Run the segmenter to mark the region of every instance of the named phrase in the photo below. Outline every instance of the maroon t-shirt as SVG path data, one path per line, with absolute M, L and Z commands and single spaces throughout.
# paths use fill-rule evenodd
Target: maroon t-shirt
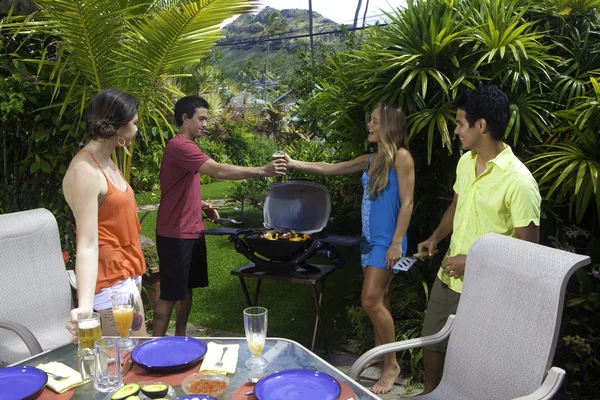
M 160 171 L 161 198 L 157 217 L 156 234 L 164 237 L 192 239 L 201 238 L 204 225 L 202 215 L 199 168 L 211 158 L 202 152 L 196 143 L 186 138 L 182 134 L 178 134 L 168 142 L 163 155 Z

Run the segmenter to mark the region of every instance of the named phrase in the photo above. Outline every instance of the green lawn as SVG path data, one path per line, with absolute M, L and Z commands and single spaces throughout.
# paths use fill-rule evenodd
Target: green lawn
M 232 189 L 235 184 L 235 181 L 225 180 L 215 182 L 201 186 L 202 193 L 202 197 L 204 200 L 213 199 L 218 199 L 227 198 Z M 135 194 L 137 205 L 141 205 L 158 204 L 160 201 L 160 191 L 155 191 L 153 192 L 149 192 L 137 193 Z
M 248 263 L 247 259 L 235 251 L 233 244 L 224 236 L 207 236 L 209 275 L 209 287 L 194 290 L 194 303 L 189 322 L 213 330 L 222 330 L 243 334 L 243 321 L 242 312 L 246 304 L 238 278 L 231 275 L 230 271 Z M 315 306 L 311 286 L 271 281 L 263 281 L 259 300 L 259 304 L 269 309 L 269 319 L 268 336 L 292 338 L 309 347 L 310 345 L 315 318 Z M 328 277 L 323 300 L 323 309 L 328 341 L 334 346 L 341 343 L 346 335 L 351 334 L 351 328 L 346 315 L 346 307 L 359 305 L 362 270 L 359 264 L 358 249 L 353 249 L 344 253 L 346 267 L 335 272 Z M 156 211 L 151 211 L 142 223 L 142 235 L 155 239 Z M 244 226 L 257 227 L 262 220 L 261 211 L 247 208 L 244 213 Z M 246 280 L 251 296 L 253 296 L 256 280 Z M 238 219 L 242 219 L 240 212 L 231 210 L 228 216 Z M 315 262 L 327 263 L 327 260 L 311 260 Z M 218 226 L 207 222 L 207 228 Z
M 209 275 L 209 287 L 195 290 L 193 307 L 189 322 L 214 329 L 243 333 L 243 322 L 242 311 L 247 306 L 238 278 L 231 275 L 230 271 L 248 263 L 247 259 L 235 251 L 232 244 L 226 236 L 207 236 Z M 268 336 L 290 338 L 310 347 L 316 312 L 311 286 L 272 281 L 262 281 L 259 304 L 269 309 Z M 338 344 L 344 335 L 348 333 L 349 323 L 346 316 L 346 306 L 358 305 L 360 292 L 362 271 L 359 262 L 358 250 L 354 250 L 345 255 L 346 267 L 337 271 L 328 277 L 323 300 L 323 309 L 328 341 L 333 344 Z M 257 280 L 246 279 L 252 297 Z M 317 260 L 324 263 L 328 260 Z

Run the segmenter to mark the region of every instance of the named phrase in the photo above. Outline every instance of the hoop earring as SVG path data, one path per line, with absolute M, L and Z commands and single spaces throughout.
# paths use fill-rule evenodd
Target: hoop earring
M 119 138 L 117 140 L 119 147 L 120 145 L 127 156 L 131 157 L 131 154 L 126 145 L 126 143 L 125 139 L 120 136 L 116 136 Z

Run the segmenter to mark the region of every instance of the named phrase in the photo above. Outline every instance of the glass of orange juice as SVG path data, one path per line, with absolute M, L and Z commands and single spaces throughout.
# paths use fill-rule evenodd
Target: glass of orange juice
M 244 310 L 244 323 L 246 338 L 252 357 L 245 362 L 245 366 L 252 370 L 260 370 L 265 368 L 268 366 L 268 362 L 265 358 L 261 356 L 264 346 L 266 338 L 268 317 L 267 319 L 268 312 L 266 308 L 262 307 L 249 307 Z
M 133 349 L 134 344 L 130 336 L 134 315 L 134 297 L 133 293 L 116 293 L 111 296 L 113 317 L 118 332 L 121 338 L 120 347 L 122 351 L 127 351 Z

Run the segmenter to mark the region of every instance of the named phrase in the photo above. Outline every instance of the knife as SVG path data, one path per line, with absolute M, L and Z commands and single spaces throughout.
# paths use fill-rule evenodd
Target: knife
M 127 354 L 130 355 L 130 356 L 124 363 L 122 367 L 122 375 L 123 377 L 129 372 L 131 368 L 133 363 L 133 359 L 132 358 L 130 354 L 132 352 L 128 352 L 125 356 L 124 358 L 127 357 Z

